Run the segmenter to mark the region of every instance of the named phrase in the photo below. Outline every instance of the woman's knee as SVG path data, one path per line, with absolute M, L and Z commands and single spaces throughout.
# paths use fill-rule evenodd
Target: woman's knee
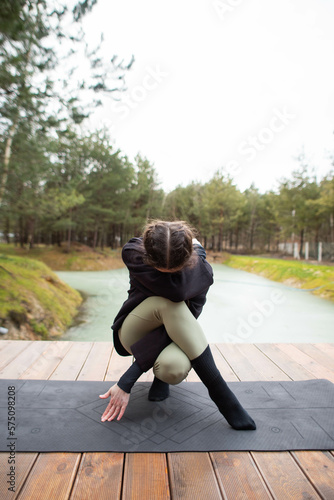
M 169 384 L 174 385 L 181 383 L 188 375 L 189 369 L 185 370 L 178 366 L 168 365 L 159 365 L 158 367 L 154 365 L 154 372 L 157 377 L 161 380 Z
M 157 359 L 154 365 L 153 369 L 154 373 L 159 379 L 172 385 L 178 384 L 184 380 L 187 376 L 191 368 L 191 364 L 190 361 L 184 353 L 174 344 L 170 344 L 160 355 Z

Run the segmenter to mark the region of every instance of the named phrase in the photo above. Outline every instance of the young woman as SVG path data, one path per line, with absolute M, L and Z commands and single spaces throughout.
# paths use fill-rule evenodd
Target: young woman
M 155 221 L 147 225 L 141 238 L 132 238 L 122 249 L 122 258 L 129 271 L 130 277 L 130 287 L 128 298 L 124 303 L 116 317 L 112 326 L 115 349 L 122 356 L 133 355 L 136 360 L 115 385 L 110 388 L 101 398 L 110 398 L 110 402 L 101 418 L 102 421 L 121 420 L 128 403 L 132 387 L 141 374 L 152 367 L 155 377 L 148 396 L 151 401 L 161 401 L 169 396 L 169 384 L 177 384 L 184 380 L 192 367 L 207 388 L 210 396 L 222 414 L 233 428 L 243 430 L 254 430 L 256 426 L 253 420 L 243 408 L 222 377 L 216 366 L 209 346 L 202 329 L 197 320 L 206 301 L 206 295 L 213 282 L 213 271 L 206 259 L 205 250 L 195 238 L 191 228 L 183 221 L 166 222 L 162 221 Z

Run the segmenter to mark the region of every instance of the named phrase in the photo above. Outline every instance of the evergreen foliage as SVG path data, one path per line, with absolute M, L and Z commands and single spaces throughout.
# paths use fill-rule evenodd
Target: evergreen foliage
M 79 22 L 94 6 L 96 0 L 80 0 L 70 10 L 66 2 L 46 0 L 2 0 L 0 26 L 0 230 L 3 240 L 32 248 L 37 243 L 62 245 L 69 251 L 73 241 L 84 243 L 94 248 L 120 248 L 132 235 L 139 235 L 148 218 L 185 219 L 197 229 L 205 247 L 214 251 L 229 250 L 246 252 L 277 251 L 281 242 L 298 242 L 301 255 L 306 241 L 334 243 L 334 182 L 332 173 L 320 181 L 309 175 L 306 157 L 302 153 L 298 159 L 300 167 L 289 179 L 282 179 L 278 190 L 262 194 L 252 185 L 242 193 L 229 177 L 219 170 L 206 184 L 192 182 L 187 186 L 179 186 L 167 194 L 160 188 L 156 170 L 148 159 L 139 155 L 132 161 L 121 151 L 115 149 L 107 132 L 103 130 L 88 134 L 80 126 L 95 107 L 101 104 L 100 93 L 114 95 L 125 89 L 125 75 L 134 62 L 133 58 L 126 64 L 113 56 L 107 65 L 100 56 L 100 46 L 87 50 Z M 74 60 L 81 46 L 90 65 L 90 72 L 85 82 L 77 76 Z M 68 68 L 67 77 L 60 79 L 56 74 L 60 65 Z

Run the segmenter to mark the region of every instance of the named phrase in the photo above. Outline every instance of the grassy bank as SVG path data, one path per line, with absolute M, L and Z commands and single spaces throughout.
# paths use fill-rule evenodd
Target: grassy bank
M 16 247 L 12 244 L 0 244 L 0 254 L 29 258 L 38 260 L 44 263 L 52 269 L 58 271 L 93 271 L 115 269 L 122 267 L 124 265 L 121 259 L 121 254 L 120 250 L 111 250 L 109 249 L 93 251 L 90 247 L 84 245 L 72 243 L 70 250 L 67 250 L 67 245 L 64 243 L 62 247 L 41 245 L 31 249 Z
M 0 337 L 4 339 L 46 339 L 54 337 L 63 333 L 72 321 L 82 300 L 81 295 L 59 279 L 56 274 L 52 272 L 50 268 L 43 263 L 36 260 L 10 255 L 0 254 L 0 326 L 9 329 L 9 333 Z
M 223 259 L 224 264 L 234 268 L 243 270 L 263 276 L 271 280 L 280 282 L 293 287 L 311 290 L 314 294 L 334 301 L 334 266 L 321 265 L 297 261 L 256 257 L 227 255 Z

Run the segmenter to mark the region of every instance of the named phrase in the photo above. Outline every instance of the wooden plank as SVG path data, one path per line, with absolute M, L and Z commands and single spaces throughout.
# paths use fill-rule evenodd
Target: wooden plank
M 10 363 L 23 351 L 33 342 L 31 341 L 0 341 L 1 350 L 1 354 L 0 369 L 1 370 Z
M 33 364 L 48 347 L 49 341 L 34 341 L 25 349 L 21 352 L 6 366 L 0 371 L 0 378 L 11 378 L 16 379 L 21 378 L 23 373 Z
M 170 497 L 166 459 L 166 455 L 162 453 L 132 453 L 126 455 L 125 464 L 122 500 L 141 500 L 145 499 L 150 500 L 168 500 Z
M 50 377 L 69 350 L 71 346 L 69 342 L 61 341 L 56 341 L 49 344 L 47 348 L 34 362 L 28 369 L 24 371 L 21 377 L 25 379 L 47 379 Z
M 18 341 L 10 340 L 3 340 L 1 337 L 0 339 L 0 352 L 4 349 L 8 347 L 15 342 L 17 342 Z
M 79 465 L 81 455 L 77 453 L 47 453 L 39 455 L 21 491 L 20 500 L 34 500 L 57 499 L 57 500 L 68 499 L 72 487 L 73 481 Z
M 139 377 L 138 381 L 143 382 L 153 382 L 154 377 L 153 370 L 151 369 L 146 372 L 145 372 Z
M 210 345 L 215 362 L 222 376 L 226 381 L 230 382 L 234 381 L 238 381 L 239 379 L 238 377 L 231 367 L 227 361 L 224 356 L 224 352 L 223 350 L 219 350 L 217 346 L 214 344 L 210 344 Z
M 29 346 L 32 342 L 33 341 L 25 340 L 2 340 L 0 337 L 0 352 L 2 353 L 6 352 L 6 356 L 9 351 L 14 351 L 14 353 L 20 352 L 19 351 L 21 347 L 23 349 Z
M 93 343 L 89 342 L 71 342 L 70 348 L 49 379 L 56 380 L 76 380 L 78 377 L 93 345 Z
M 276 344 L 280 349 L 293 359 L 294 362 L 299 364 L 302 366 L 317 378 L 321 379 L 324 378 L 334 382 L 334 372 L 322 366 L 312 358 L 308 355 L 302 352 L 296 345 L 288 344 Z
M 318 349 L 324 352 L 333 359 L 333 363 L 334 361 L 334 343 L 324 343 L 320 344 L 314 344 Z
M 122 453 L 84 453 L 71 495 L 71 500 L 92 500 L 96 499 L 103 500 L 119 500 L 121 496 L 124 454 Z
M 94 342 L 92 348 L 88 354 L 87 358 L 85 359 L 84 363 L 77 380 L 104 380 L 110 360 L 113 348 L 113 342 Z
M 311 357 L 313 359 L 322 366 L 333 372 L 334 372 L 334 362 L 333 358 L 326 353 L 321 351 L 317 346 L 310 344 L 292 344 L 304 353 Z
M 264 500 L 272 498 L 268 491 L 262 478 L 258 471 L 250 454 L 243 452 L 215 452 L 210 454 L 219 484 L 226 500 L 255 500 L 259 499 Z
M 245 349 L 240 349 L 240 344 L 217 344 L 218 349 L 222 352 L 225 358 L 234 371 L 237 375 L 240 380 L 251 381 L 266 380 L 266 377 L 254 366 L 249 358 L 244 353 Z
M 170 485 L 171 495 L 173 500 L 179 500 L 209 499 L 211 500 L 222 499 L 223 497 L 220 491 L 219 485 L 208 453 L 195 453 L 168 453 L 168 466 L 170 477 Z
M 239 351 L 249 360 L 254 369 L 264 377 L 264 379 L 269 381 L 272 380 L 281 381 L 290 380 L 290 378 L 267 356 L 259 349 L 255 345 L 251 344 L 239 344 L 238 347 Z
M 221 351 L 217 348 L 215 344 L 210 344 L 211 351 L 217 367 L 225 380 L 228 381 L 238 381 L 238 378 L 229 365 L 225 359 Z M 199 378 L 195 371 L 191 369 L 188 375 L 186 380 L 189 382 L 200 382 Z
M 107 370 L 105 380 L 117 382 L 126 370 L 131 366 L 132 362 L 132 356 L 127 356 L 123 357 L 117 354 L 114 348 L 113 350 Z
M 281 370 L 285 372 L 290 379 L 295 380 L 307 380 L 317 377 L 308 371 L 302 366 L 294 362 L 294 360 L 284 352 L 278 348 L 276 344 L 261 343 L 255 345 L 274 362 L 279 366 Z
M 145 372 L 139 377 L 138 381 L 143 382 L 153 382 L 154 377 L 153 368 L 152 368 Z
M 275 499 L 280 500 L 306 500 L 304 499 L 313 500 L 321 498 L 300 469 L 292 457 L 289 452 L 252 452 L 252 455 L 259 470 L 269 490 Z
M 315 488 L 322 497 L 326 499 L 334 499 L 334 458 L 332 454 L 328 452 L 314 451 L 298 451 L 291 454 Z
M 3 500 L 14 500 L 18 495 L 23 484 L 37 457 L 37 453 L 15 453 L 15 464 L 10 464 L 8 462 L 9 454 L 5 452 L 0 452 L 0 498 Z M 6 482 L 11 479 L 6 475 L 10 472 L 10 466 L 15 467 L 14 491 L 7 489 L 12 486 Z

